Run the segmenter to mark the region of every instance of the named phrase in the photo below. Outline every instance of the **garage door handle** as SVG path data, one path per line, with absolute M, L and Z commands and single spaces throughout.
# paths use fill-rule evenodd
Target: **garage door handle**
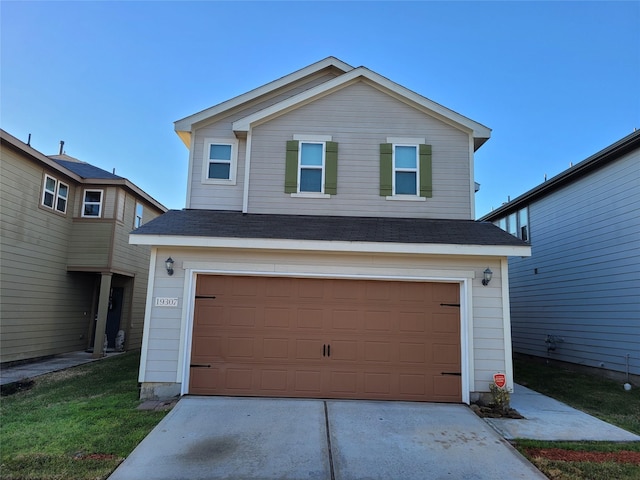
M 191 364 L 190 367 L 193 368 L 209 368 L 212 366 L 209 364 Z
M 327 348 L 327 356 L 331 357 L 330 356 L 330 345 L 328 345 Z
M 215 299 L 216 297 L 217 296 L 209 295 L 196 295 L 195 298 L 198 299 Z
M 323 357 L 325 356 L 329 356 L 330 358 L 330 345 L 324 344 L 323 347 Z
M 441 372 L 441 375 L 446 375 L 461 376 L 461 372 Z

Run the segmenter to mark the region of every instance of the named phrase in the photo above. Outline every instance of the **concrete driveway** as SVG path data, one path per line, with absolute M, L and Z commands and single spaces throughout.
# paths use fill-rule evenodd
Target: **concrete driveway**
M 396 402 L 311 400 L 213 397 L 184 397 L 109 478 L 113 480 L 244 479 L 316 479 L 321 480 L 392 479 L 546 479 L 486 423 L 463 405 Z

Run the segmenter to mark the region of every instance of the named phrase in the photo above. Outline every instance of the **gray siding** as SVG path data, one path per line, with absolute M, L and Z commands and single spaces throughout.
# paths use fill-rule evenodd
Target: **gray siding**
M 626 355 L 630 353 L 630 373 L 640 375 L 640 150 L 622 158 L 532 204 L 529 208 L 532 249 L 532 257 L 510 259 L 511 301 L 514 351 L 589 366 L 625 372 Z M 549 334 L 562 339 L 553 351 L 547 351 L 545 340 Z
M 321 99 L 299 108 L 255 128 L 252 137 L 251 172 L 248 210 L 252 213 L 298 213 L 303 209 L 307 214 L 375 216 L 410 216 L 430 218 L 473 219 L 471 191 L 469 138 L 467 134 L 419 111 L 363 82 L 358 82 Z M 423 202 L 389 201 L 379 196 L 379 143 L 386 143 L 387 137 L 422 137 L 433 146 L 433 197 Z M 284 174 L 285 142 L 292 139 L 294 134 L 314 134 L 331 135 L 339 144 L 338 167 L 338 194 L 330 199 L 293 198 L 284 193 Z M 236 186 L 206 185 L 201 182 L 205 138 L 235 138 L 231 128 L 232 122 L 258 109 L 248 108 L 210 125 L 197 129 L 192 154 L 190 208 L 203 208 L 225 210 L 241 210 L 244 184 L 246 139 L 240 139 L 238 161 Z
M 255 128 L 252 140 L 251 173 L 249 196 L 249 213 L 299 213 L 323 215 L 418 217 L 460 219 L 471 219 L 469 136 L 459 130 L 421 112 L 363 82 L 358 82 L 321 99 L 290 112 Z M 379 195 L 379 144 L 387 142 L 387 137 L 423 137 L 433 148 L 433 197 L 423 202 L 387 200 Z M 294 134 L 314 134 L 331 135 L 333 141 L 338 142 L 338 194 L 329 199 L 296 198 L 284 193 L 285 142 L 292 139 Z
M 223 118 L 216 118 L 214 122 L 204 122 L 195 129 L 193 149 L 190 153 L 192 163 L 191 167 L 189 208 L 215 209 L 222 210 L 241 210 L 243 193 L 244 177 L 244 163 L 246 143 L 245 139 L 240 139 L 238 158 L 237 182 L 235 186 L 226 186 L 206 185 L 201 182 L 202 174 L 204 143 L 205 138 L 219 138 L 236 139 L 232 129 L 232 123 L 237 120 L 334 78 L 337 74 L 330 72 L 321 72 L 304 80 L 297 84 L 275 92 L 265 98 L 259 98 L 252 102 L 245 104 L 230 112 Z

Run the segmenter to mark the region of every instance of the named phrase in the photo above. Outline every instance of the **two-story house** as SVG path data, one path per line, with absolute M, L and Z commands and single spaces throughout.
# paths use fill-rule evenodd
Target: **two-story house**
M 640 131 L 635 131 L 484 216 L 481 220 L 492 222 L 514 235 L 531 242 L 532 256 L 510 258 L 512 323 L 514 352 L 601 374 L 624 381 L 631 376 L 640 379 Z
M 150 247 L 128 244 L 128 234 L 134 229 L 165 212 L 166 208 L 128 180 L 66 155 L 47 156 L 0 129 L 0 221 L 1 225 L 0 246 L 0 362 L 4 364 L 31 360 L 62 353 L 92 349 L 95 357 L 103 355 L 104 338 L 106 333 L 109 348 L 135 349 L 141 346 L 150 253 Z
M 469 402 L 488 389 L 494 373 L 506 373 L 511 388 L 512 378 L 507 256 L 530 254 L 529 246 L 490 223 L 475 222 L 473 154 L 490 136 L 490 129 L 405 88 L 364 67 L 355 68 L 332 56 L 256 89 L 176 122 L 174 128 L 189 150 L 187 209 L 170 211 L 132 233 L 131 243 L 152 246 L 150 277 L 140 373 L 143 399 L 183 394 L 380 399 L 454 402 Z

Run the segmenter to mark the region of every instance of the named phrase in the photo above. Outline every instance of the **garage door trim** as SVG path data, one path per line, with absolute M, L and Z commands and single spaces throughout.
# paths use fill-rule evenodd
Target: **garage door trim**
M 190 364 L 195 306 L 195 295 L 197 275 L 204 275 L 278 277 L 341 279 L 418 282 L 439 283 L 458 283 L 460 287 L 460 331 L 462 403 L 469 404 L 473 369 L 472 358 L 469 354 L 471 345 L 471 338 L 469 333 L 473 328 L 470 313 L 470 288 L 471 282 L 475 275 L 474 271 L 461 271 L 429 270 L 426 276 L 385 275 L 365 275 L 330 273 L 285 272 L 263 271 L 224 270 L 209 268 L 203 269 L 203 264 L 197 264 L 198 268 L 185 262 L 185 300 L 183 307 L 187 314 L 183 316 L 186 320 L 181 327 L 181 336 L 178 375 L 177 382 L 181 384 L 181 395 L 189 394 Z

